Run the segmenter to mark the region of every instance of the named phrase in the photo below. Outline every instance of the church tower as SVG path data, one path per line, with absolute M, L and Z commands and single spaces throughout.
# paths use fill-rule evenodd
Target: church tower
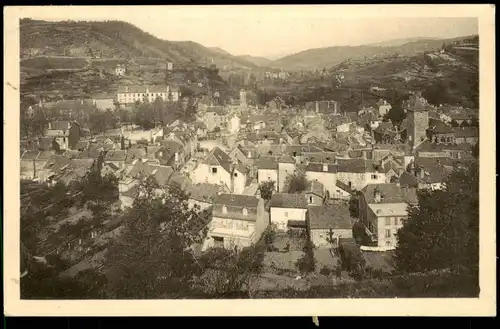
M 411 96 L 407 103 L 406 110 L 407 108 L 408 132 L 408 140 L 411 146 L 414 148 L 424 141 L 427 135 L 427 130 L 429 127 L 429 109 L 430 107 L 426 100 L 422 97 L 420 93 Z
M 241 89 L 240 94 L 240 107 L 245 108 L 247 107 L 246 92 L 244 89 Z

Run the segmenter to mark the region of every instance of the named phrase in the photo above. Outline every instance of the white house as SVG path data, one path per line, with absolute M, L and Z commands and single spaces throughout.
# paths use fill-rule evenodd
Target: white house
M 220 185 L 224 186 L 231 190 L 232 182 L 232 161 L 228 155 L 218 147 L 215 147 L 207 156 L 195 169 L 193 172 L 192 179 L 194 183 L 204 183 Z
M 238 115 L 233 115 L 229 121 L 229 132 L 232 134 L 238 133 L 240 129 L 240 119 Z
M 307 201 L 304 194 L 276 193 L 272 195 L 270 202 L 270 210 L 271 224 L 276 227 L 277 230 L 282 231 L 286 231 L 290 228 L 306 228 L 306 223 Z
M 337 180 L 337 165 L 333 163 L 321 163 L 309 162 L 306 167 L 306 177 L 308 181 L 317 181 L 323 185 L 327 194 L 327 198 L 335 198 L 337 193 L 335 188 Z
M 268 157 L 264 157 L 257 160 L 257 164 L 258 172 L 257 176 L 259 184 L 269 181 L 274 181 L 277 189 L 278 179 L 278 163 Z
M 264 200 L 259 197 L 246 195 L 226 194 L 221 194 L 214 197 L 212 213 L 212 221 L 210 222 L 207 237 L 203 243 L 202 250 L 215 247 L 229 249 L 239 249 L 250 246 L 258 241 L 269 224 L 269 217 L 264 208 Z

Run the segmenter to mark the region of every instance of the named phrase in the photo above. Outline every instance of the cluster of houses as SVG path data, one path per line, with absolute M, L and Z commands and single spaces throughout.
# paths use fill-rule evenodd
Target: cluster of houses
M 280 97 L 270 101 L 264 110 L 247 105 L 247 93 L 241 90 L 239 103 L 228 106 L 204 106 L 198 108 L 198 121 L 190 124 L 177 120 L 146 132 L 121 131 L 119 136 L 89 138 L 76 122 L 53 122 L 40 142 L 21 155 L 21 178 L 52 183 L 59 180 L 67 183 L 78 179 L 98 166 L 101 174 L 113 174 L 119 178 L 120 203 L 124 209 L 131 206 L 139 192 L 140 180 L 152 176 L 160 190 L 173 182 L 190 195 L 189 204 L 211 212 L 212 216 L 203 249 L 218 246 L 229 248 L 241 248 L 257 242 L 270 224 L 278 231 L 305 230 L 317 247 L 328 246 L 341 239 L 351 239 L 354 221 L 362 223 L 371 241 L 370 247 L 379 250 L 393 249 L 396 245 L 395 234 L 407 217 L 407 205 L 417 203 L 416 194 L 417 189 L 440 189 L 456 164 L 472 158 L 472 147 L 479 141 L 477 128 L 452 126 L 433 112 L 437 112 L 417 93 L 405 104 L 408 116 L 404 124 L 397 127 L 380 119 L 390 110 L 390 104 L 382 100 L 376 108 L 365 106 L 353 115 L 342 112 L 336 101 L 321 101 L 308 103 L 301 112 L 287 109 Z M 218 129 L 221 134 L 234 136 L 234 145 L 218 146 L 202 151 L 198 141 Z M 127 88 L 125 100 L 147 97 L 166 97 L 171 90 L 149 89 L 139 90 Z M 289 175 L 304 175 L 308 183 L 306 190 L 300 193 L 288 193 L 286 183 Z M 359 197 L 360 219 L 351 218 L 347 202 L 355 192 Z M 261 198 L 260 185 L 273 181 L 276 189 L 267 203 Z

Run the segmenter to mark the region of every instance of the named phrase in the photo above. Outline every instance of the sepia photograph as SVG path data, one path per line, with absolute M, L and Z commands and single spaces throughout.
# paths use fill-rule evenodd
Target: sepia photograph
M 495 164 L 494 7 L 486 5 L 374 5 L 356 6 L 320 5 L 228 6 L 68 6 L 10 7 L 4 11 L 5 26 L 4 182 L 4 242 L 6 302 L 13 314 L 32 312 L 114 315 L 119 304 L 123 315 L 148 312 L 158 302 L 156 315 L 173 315 L 176 308 L 191 314 L 286 315 L 360 315 L 378 312 L 382 315 L 414 314 L 496 314 Z M 246 310 L 236 311 L 241 302 Z

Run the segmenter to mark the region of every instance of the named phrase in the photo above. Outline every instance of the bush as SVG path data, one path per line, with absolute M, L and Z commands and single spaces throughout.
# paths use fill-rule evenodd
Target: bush
M 321 268 L 320 273 L 320 274 L 328 276 L 329 274 L 330 276 L 331 271 L 327 266 L 323 266 L 323 268 Z

